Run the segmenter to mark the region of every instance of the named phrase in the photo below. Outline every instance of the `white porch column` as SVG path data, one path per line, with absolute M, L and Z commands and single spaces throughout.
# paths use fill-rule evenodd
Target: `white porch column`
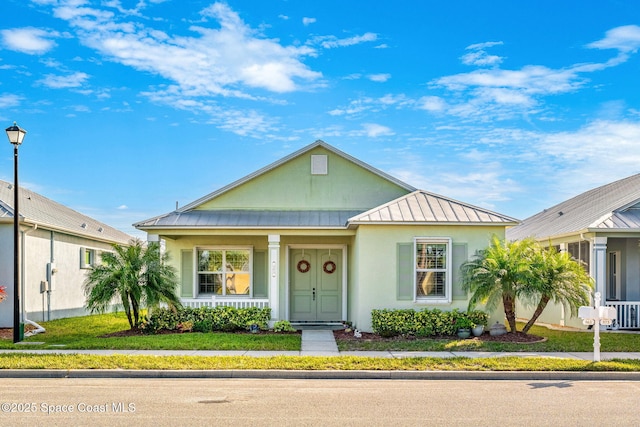
M 271 319 L 280 320 L 279 309 L 279 280 L 280 258 L 280 235 L 268 235 L 268 243 L 269 241 L 268 250 L 269 280 L 269 303 L 271 310 Z
M 592 276 L 595 280 L 596 286 L 595 292 L 600 292 L 605 303 L 606 299 L 606 261 L 607 241 L 607 237 L 595 237 L 593 240 L 593 261 L 591 271 Z

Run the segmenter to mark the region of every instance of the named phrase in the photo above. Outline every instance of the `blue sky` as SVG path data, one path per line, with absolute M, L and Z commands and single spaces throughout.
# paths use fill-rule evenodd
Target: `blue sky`
M 165 213 L 192 201 L 320 139 L 416 187 L 522 219 L 585 190 L 640 172 L 640 57 L 640 3 L 627 1 L 395 1 L 323 1 L 77 0 L 4 0 L 0 24 L 0 123 L 10 126 L 15 121 L 29 132 L 20 150 L 20 184 L 133 235 L 132 223 Z M 13 181 L 13 150 L 8 142 L 0 156 L 0 179 Z

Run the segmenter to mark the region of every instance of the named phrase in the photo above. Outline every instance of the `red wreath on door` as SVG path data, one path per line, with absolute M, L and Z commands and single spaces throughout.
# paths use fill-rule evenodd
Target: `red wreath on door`
M 336 270 L 337 267 L 335 263 L 334 262 L 329 260 L 330 261 L 326 261 L 323 265 L 323 271 L 328 274 L 333 274 Z
M 305 273 L 309 271 L 311 266 L 309 262 L 303 259 L 304 260 L 300 260 L 297 264 L 297 270 L 301 273 Z

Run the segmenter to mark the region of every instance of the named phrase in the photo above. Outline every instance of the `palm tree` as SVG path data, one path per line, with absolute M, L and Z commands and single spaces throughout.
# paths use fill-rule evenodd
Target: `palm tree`
M 84 284 L 85 295 L 87 296 L 86 307 L 92 312 L 105 312 L 119 298 L 127 317 L 131 330 L 139 326 L 141 306 L 153 307 L 163 302 L 173 307 L 181 306 L 175 291 L 177 285 L 175 269 L 167 264 L 168 254 L 161 254 L 158 243 L 149 243 L 146 247 L 140 239 L 133 239 L 128 246 L 113 244 L 113 252 L 102 252 L 102 263 L 91 267 Z
M 502 241 L 495 234 L 491 240 L 490 246 L 478 254 L 475 259 L 464 263 L 462 267 L 463 279 L 463 288 L 472 293 L 469 303 L 469 310 L 473 309 L 478 303 L 483 303 L 488 310 L 494 310 L 499 302 L 503 303 L 505 315 L 511 332 L 516 332 L 516 320 L 515 307 L 516 299 L 531 278 L 532 272 L 530 261 L 535 251 L 535 241 L 531 239 L 510 242 Z
M 560 253 L 554 247 L 538 248 L 533 266 L 533 279 L 522 293 L 523 298 L 529 301 L 538 300 L 537 306 L 531 318 L 524 327 L 522 332 L 527 333 L 542 313 L 549 301 L 561 304 L 575 316 L 580 306 L 590 305 L 590 294 L 593 288 L 593 281 L 580 264 L 571 258 L 570 254 L 565 252 Z

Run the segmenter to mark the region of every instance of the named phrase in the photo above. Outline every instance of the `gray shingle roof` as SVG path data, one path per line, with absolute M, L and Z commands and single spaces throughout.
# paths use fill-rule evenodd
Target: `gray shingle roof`
M 409 194 L 360 214 L 350 219 L 350 223 L 354 224 L 377 223 L 402 223 L 407 224 L 424 223 L 481 224 L 494 223 L 504 225 L 517 224 L 518 220 L 498 213 L 421 190 L 417 190 Z
M 132 236 L 82 214 L 32 191 L 20 186 L 19 193 L 19 207 L 20 221 L 35 224 L 42 228 L 55 230 L 74 235 L 82 236 L 106 242 L 124 244 L 128 243 Z M 13 184 L 0 180 L 0 222 L 13 222 L 14 214 L 14 188 Z
M 640 212 L 637 206 L 640 201 L 640 173 L 590 190 L 536 214 L 522 221 L 520 225 L 507 230 L 507 237 L 513 240 L 528 237 L 541 238 L 581 232 L 588 229 L 631 230 L 640 228 Z

